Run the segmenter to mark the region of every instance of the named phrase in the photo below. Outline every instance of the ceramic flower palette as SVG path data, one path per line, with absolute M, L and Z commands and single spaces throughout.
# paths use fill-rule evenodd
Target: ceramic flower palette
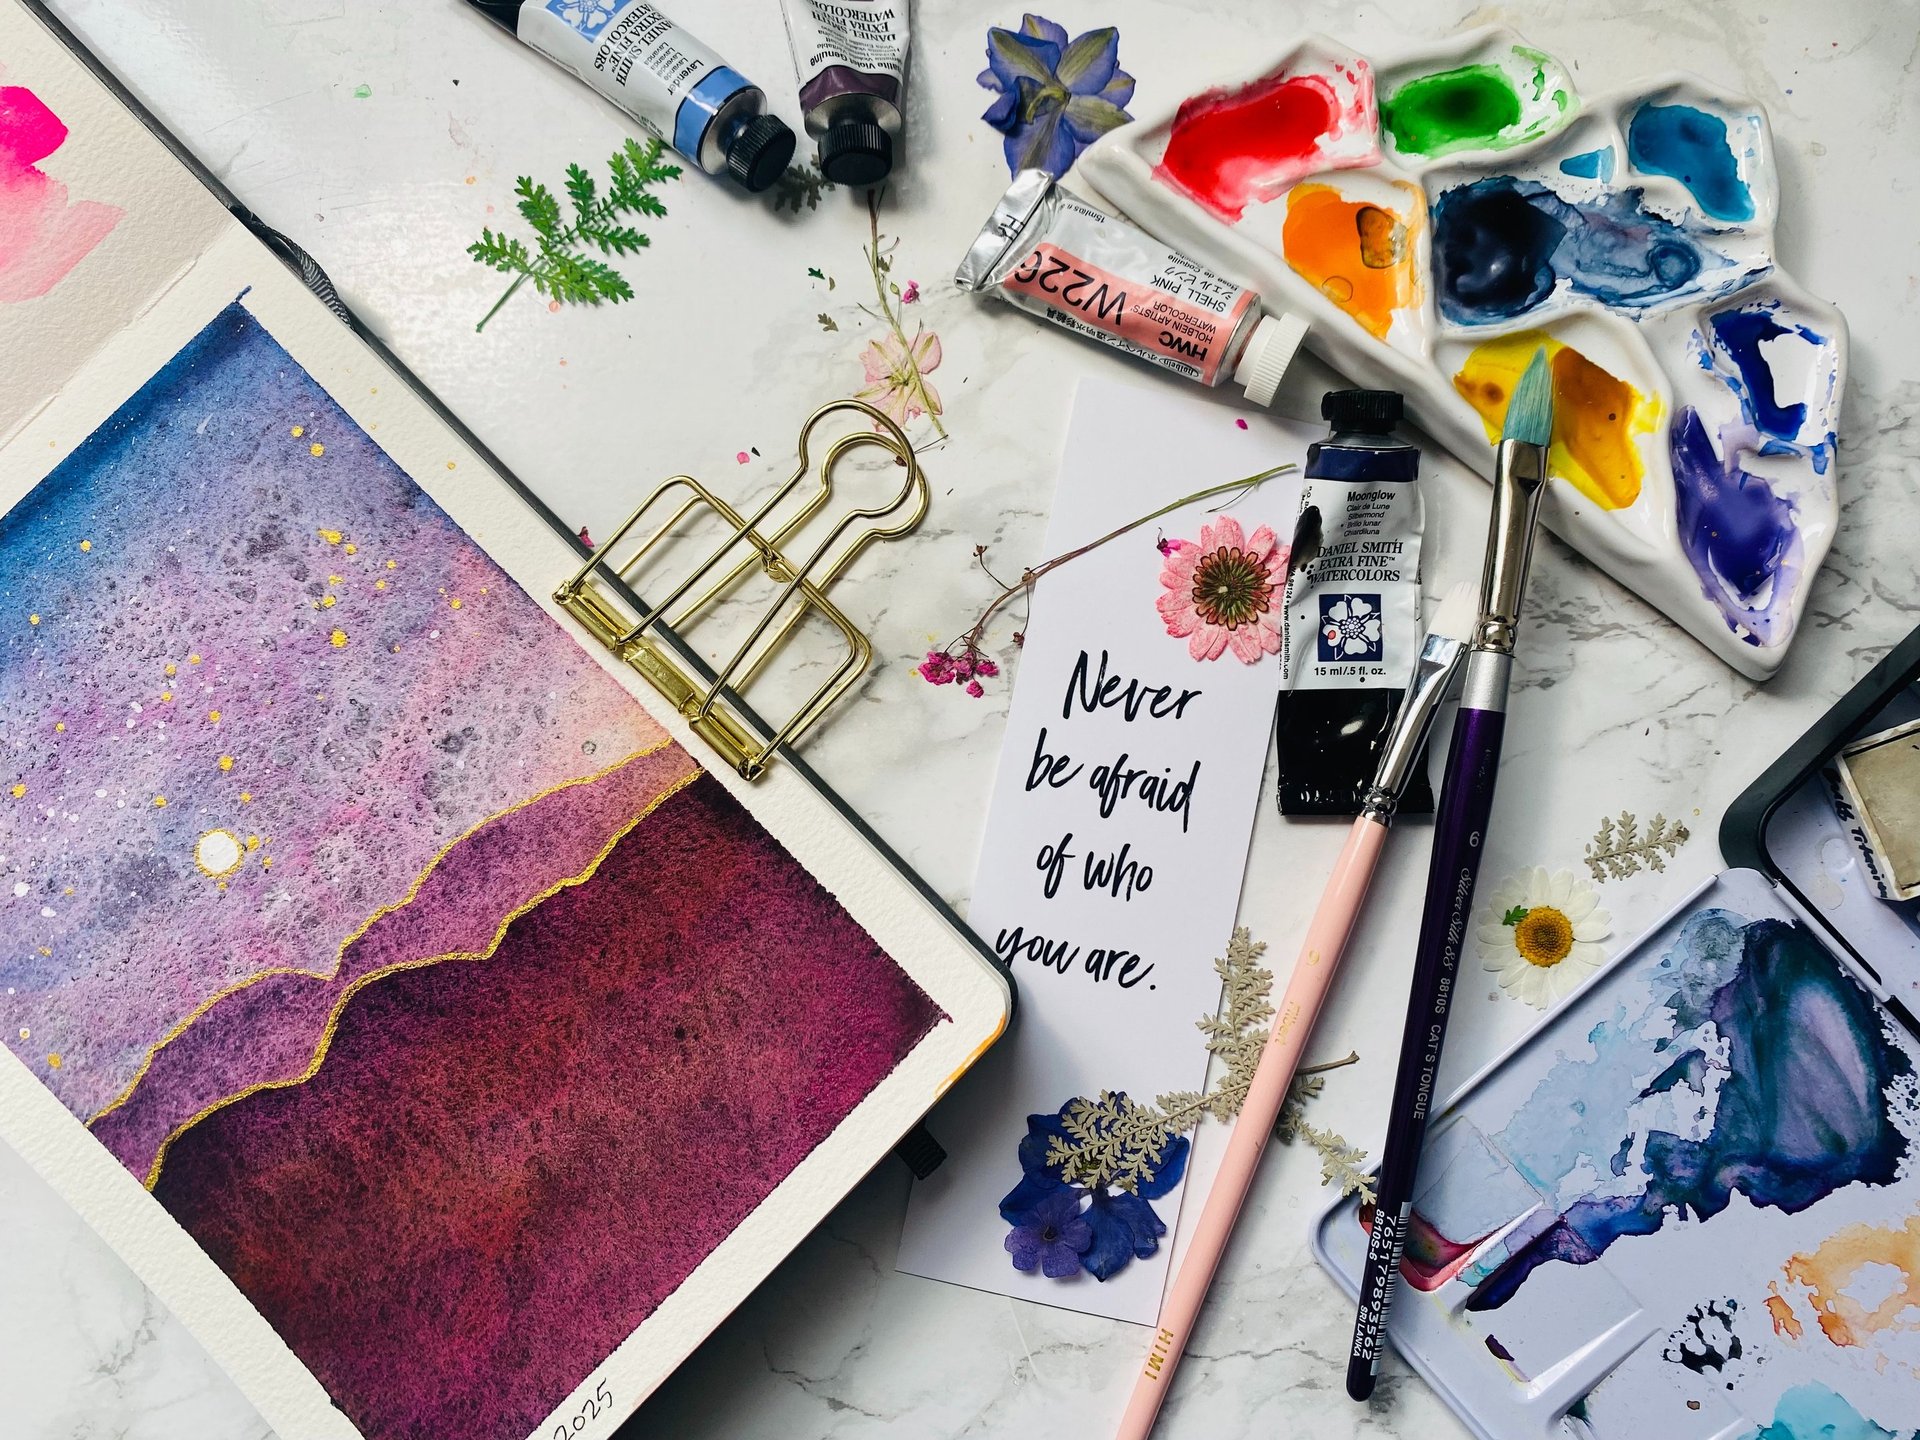
M 1403 390 L 1418 421 L 1455 454 L 1489 475 L 1510 392 L 1537 347 L 1549 349 L 1557 405 L 1547 523 L 1591 560 L 1661 609 L 1743 674 L 1762 680 L 1779 668 L 1837 524 L 1835 433 L 1846 368 L 1846 322 L 1777 268 L 1772 248 L 1779 188 L 1764 108 L 1679 74 L 1583 102 L 1562 63 L 1503 30 L 1482 30 L 1381 62 L 1315 36 L 1267 67 L 1108 135 L 1082 157 L 1076 179 L 1153 231 L 1313 322 L 1308 344 L 1360 383 Z

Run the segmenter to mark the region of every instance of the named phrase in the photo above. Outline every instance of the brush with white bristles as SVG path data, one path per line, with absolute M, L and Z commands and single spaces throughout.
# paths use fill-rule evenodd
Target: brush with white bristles
M 1478 611 L 1475 585 L 1463 583 L 1450 590 L 1434 617 L 1360 815 L 1355 821 L 1310 923 L 1285 994 L 1277 1003 L 1278 1021 L 1270 1031 L 1225 1154 L 1183 1262 L 1163 1300 L 1154 1343 L 1117 1434 L 1119 1440 L 1145 1440 L 1199 1312 L 1266 1144 L 1274 1128 L 1362 907 L 1402 793 L 1473 634 Z

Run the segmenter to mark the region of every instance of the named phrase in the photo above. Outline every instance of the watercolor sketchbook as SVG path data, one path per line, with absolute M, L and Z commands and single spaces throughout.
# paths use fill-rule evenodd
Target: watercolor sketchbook
M 323 303 L 153 135 L 39 13 L 7 0 L 0 9 L 0 434 L 0 1136 L 48 1179 L 191 1330 L 288 1440 L 605 1437 L 881 1158 L 1004 1028 L 1011 996 L 1004 976 L 936 900 L 789 755 L 751 785 L 712 759 L 676 711 L 577 627 L 552 596 L 586 552 Z
M 1414 1203 L 1413 1235 L 1388 1329 L 1395 1346 L 1484 1440 L 1908 1440 L 1920 1435 L 1920 927 L 1920 902 L 1881 899 L 1835 762 L 1849 742 L 1920 719 L 1920 633 L 1914 635 L 1728 812 L 1721 849 L 1741 867 L 1717 875 L 1560 1007 L 1532 1035 L 1466 1085 L 1434 1122 Z M 1351 1294 L 1364 1256 L 1364 1214 L 1349 1200 L 1328 1211 L 1315 1234 L 1320 1260 Z
M 1104 137 L 1079 160 L 1074 176 L 1149 230 L 1311 322 L 1307 345 L 1360 384 L 1404 391 L 1414 418 L 1461 460 L 1489 476 L 1511 391 L 1537 347 L 1549 349 L 1557 404 L 1544 521 L 1588 559 L 1652 603 L 1742 674 L 1763 680 L 1780 666 L 1838 522 L 1836 430 L 1846 374 L 1845 320 L 1780 269 L 1774 250 L 1780 186 L 1765 107 L 1678 73 L 1655 74 L 1629 89 L 1583 99 L 1567 66 L 1505 29 L 1479 29 L 1381 59 L 1320 36 Z

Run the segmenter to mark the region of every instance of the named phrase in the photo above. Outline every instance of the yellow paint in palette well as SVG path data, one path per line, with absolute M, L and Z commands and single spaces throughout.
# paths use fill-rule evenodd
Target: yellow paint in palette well
M 1395 312 L 1413 307 L 1417 296 L 1413 227 L 1406 216 L 1418 214 L 1419 191 L 1403 181 L 1394 183 L 1410 197 L 1406 215 L 1373 203 L 1349 199 L 1331 185 L 1305 181 L 1289 190 L 1281 244 L 1287 264 L 1378 339 L 1386 340 Z
M 1655 431 L 1662 403 L 1602 368 L 1577 350 L 1539 331 L 1526 331 L 1490 340 L 1474 348 L 1453 378 L 1455 388 L 1481 416 L 1490 442 L 1500 440 L 1511 395 L 1537 349 L 1547 347 L 1553 377 L 1554 419 L 1549 469 L 1604 509 L 1631 507 L 1641 492 L 1644 467 L 1635 439 Z

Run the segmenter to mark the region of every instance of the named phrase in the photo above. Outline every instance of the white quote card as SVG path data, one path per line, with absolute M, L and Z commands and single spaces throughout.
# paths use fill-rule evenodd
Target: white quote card
M 1252 631 L 1282 624 L 1283 572 L 1274 578 L 1267 624 L 1223 633 L 1193 604 L 1195 585 L 1164 582 L 1186 546 L 1229 547 L 1256 556 L 1271 534 L 1282 566 L 1301 489 L 1297 473 L 1187 506 L 1068 562 L 1036 587 L 969 916 L 970 925 L 1011 964 L 1019 994 L 1014 1029 L 940 1107 L 929 1123 L 950 1159 L 912 1194 L 898 1265 L 905 1272 L 1136 1323 L 1155 1321 L 1183 1197 L 1180 1186 L 1148 1202 L 1167 1230 L 1152 1256 L 1132 1259 L 1103 1283 L 1084 1271 L 1058 1279 L 1014 1268 L 999 1204 L 1024 1178 L 1018 1149 L 1032 1114 L 1054 1114 L 1072 1098 L 1119 1090 L 1146 1104 L 1168 1091 L 1201 1089 L 1209 1059 L 1195 1021 L 1217 1009 L 1222 985 L 1212 965 L 1231 937 L 1281 678 L 1275 632 L 1268 652 Z M 1078 390 L 1043 558 L 1061 555 L 1184 496 L 1304 458 L 1308 429 L 1184 394 L 1088 380 Z M 1250 664 L 1229 644 L 1213 659 L 1195 659 L 1236 637 Z

